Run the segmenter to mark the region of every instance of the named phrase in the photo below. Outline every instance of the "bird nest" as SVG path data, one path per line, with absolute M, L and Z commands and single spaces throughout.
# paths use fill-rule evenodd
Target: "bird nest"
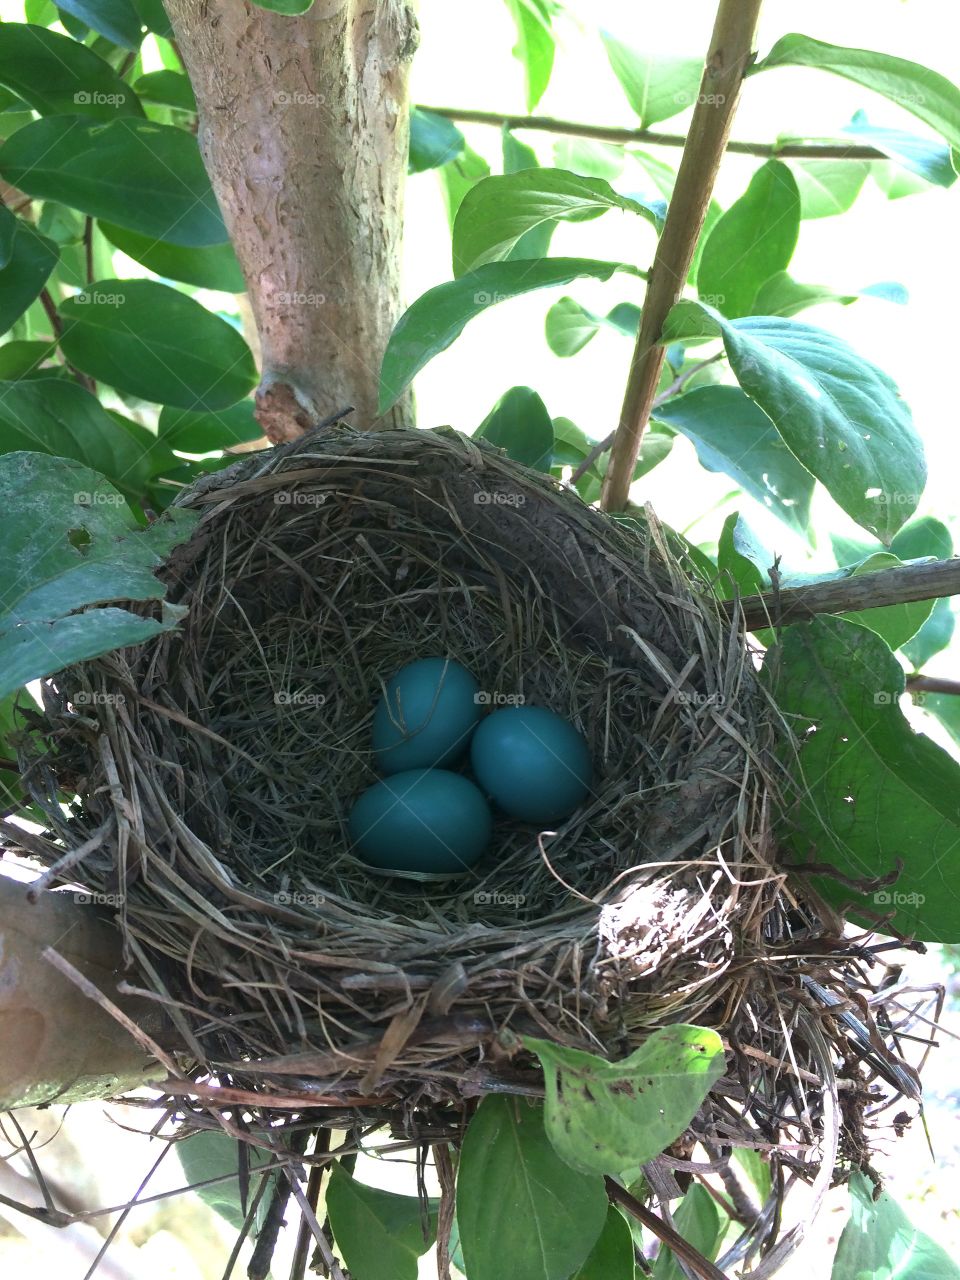
M 60 880 L 119 897 L 116 918 L 140 984 L 170 1013 L 186 1074 L 263 1100 L 332 1117 L 386 1117 L 409 1134 L 457 1133 L 472 1099 L 491 1091 L 542 1094 L 543 1076 L 519 1039 L 525 1032 L 620 1060 L 663 1025 L 689 1021 L 717 1028 L 728 1050 L 727 1069 L 672 1157 L 680 1169 L 697 1139 L 718 1156 L 735 1144 L 760 1147 L 802 1178 L 864 1161 L 863 1111 L 888 1054 L 861 999 L 873 1049 L 857 1048 L 840 1011 L 866 986 L 862 961 L 804 887 L 788 887 L 770 830 L 776 743 L 784 731 L 738 627 L 678 540 L 652 518 L 614 519 L 588 507 L 554 480 L 448 429 L 361 434 L 339 425 L 241 462 L 184 492 L 177 504 L 201 514 L 197 529 L 164 566 L 168 599 L 187 608 L 181 626 L 145 643 L 72 668 L 45 683 L 47 753 L 27 770 L 28 784 L 49 813 L 48 862 L 63 866 Z M 370 719 L 386 680 L 407 662 L 431 654 L 457 659 L 475 675 L 490 704 L 520 700 L 559 712 L 587 736 L 596 770 L 587 802 L 549 832 L 501 817 L 488 852 L 470 873 L 451 879 L 406 880 L 373 872 L 350 849 L 346 823 L 353 801 L 374 779 Z M 68 812 L 51 800 L 57 789 L 79 795 Z M 772 1230 L 780 1208 L 769 1208 L 760 1234 Z

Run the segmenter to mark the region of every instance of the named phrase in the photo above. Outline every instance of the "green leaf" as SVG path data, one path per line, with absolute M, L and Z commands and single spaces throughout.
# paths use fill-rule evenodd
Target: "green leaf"
M 48 27 L 58 20 L 58 12 L 51 0 L 24 0 L 24 15 L 27 23 Z
M 899 130 L 874 126 L 869 123 L 862 109 L 855 114 L 850 124 L 844 127 L 842 132 L 856 139 L 859 143 L 877 148 L 907 169 L 932 184 L 947 188 L 955 182 L 957 175 L 952 162 L 950 148 L 942 143 Z
M 96 472 L 70 460 L 21 451 L 0 458 L 0 699 L 32 680 L 122 646 L 136 644 L 176 625 L 184 610 L 165 605 L 162 621 L 140 617 L 113 604 L 134 600 L 161 600 L 165 589 L 154 573 L 171 549 L 190 535 L 198 517 L 178 509 L 141 529 L 119 493 Z
M 113 119 L 119 114 L 143 115 L 137 96 L 122 80 L 109 64 L 88 48 L 67 36 L 48 31 L 43 26 L 7 22 L 0 24 L 0 82 L 42 115 L 57 114 Z
M 448 222 L 452 230 L 460 205 L 467 192 L 479 181 L 490 174 L 489 164 L 468 145 L 465 145 L 461 156 L 445 165 L 438 171 L 441 183 L 447 210 Z
M 954 636 L 956 624 L 953 608 L 950 600 L 942 598 L 934 603 L 933 609 L 926 621 L 913 638 L 901 648 L 903 653 L 916 670 L 921 670 L 931 658 L 948 647 Z M 953 701 L 958 702 L 954 696 Z
M 540 396 L 530 387 L 518 386 L 510 389 L 503 395 L 477 429 L 475 434 L 504 449 L 509 457 L 520 463 L 542 471 L 549 471 L 552 464 L 554 437 L 553 422 Z
M 296 16 L 307 12 L 313 4 L 313 0 L 252 0 L 257 6 L 283 15 Z
M 933 612 L 933 600 L 885 606 L 844 615 L 852 622 L 868 627 L 883 638 L 892 650 L 898 649 L 916 635 Z M 860 563 L 847 569 L 846 576 L 854 577 L 888 568 L 899 567 L 902 563 L 901 558 L 890 552 L 882 551 L 870 555 Z
M 164 69 L 148 73 L 139 77 L 134 84 L 135 93 L 144 100 L 189 112 L 196 112 L 197 105 L 194 93 L 187 75 Z
M 555 42 L 551 28 L 553 7 L 549 0 L 506 0 L 517 30 L 518 40 L 513 52 L 523 65 L 525 74 L 527 111 L 533 111 L 546 89 L 552 73 L 555 51 Z
M 0 205 L 0 239 L 5 245 L 1 256 L 7 258 L 0 270 L 0 333 L 6 332 L 38 297 L 59 258 L 59 249 L 52 241 L 41 235 L 27 222 Z
M 186 453 L 203 454 L 260 439 L 264 434 L 254 415 L 254 401 L 245 399 L 220 411 L 194 412 L 165 407 L 161 411 L 158 424 L 158 437 L 170 448 Z
M 35 198 L 58 200 L 87 214 L 179 245 L 198 246 L 221 243 L 228 238 L 193 135 L 183 130 L 127 116 L 103 123 L 64 117 L 50 117 L 36 121 L 19 130 L 0 147 L 0 172 L 7 181 Z
M 929 191 L 929 183 L 905 169 L 899 164 L 889 161 L 873 161 L 871 165 L 871 175 L 878 187 L 889 200 L 899 199 L 908 196 Z
M 710 1261 L 714 1260 L 730 1218 L 721 1212 L 716 1202 L 706 1189 L 695 1182 L 686 1193 L 674 1213 L 674 1225 L 681 1236 Z M 673 1252 L 666 1245 L 662 1244 L 653 1269 L 653 1280 L 686 1280 L 686 1275 L 681 1269 Z
M 679 302 L 670 312 L 660 340 L 664 342 L 721 333 L 732 370 L 743 389 L 765 412 L 797 459 L 824 484 L 834 499 L 858 524 L 876 534 L 885 545 L 916 509 L 927 477 L 923 449 L 908 410 L 891 378 L 831 333 L 796 321 L 767 317 L 750 317 L 731 322 L 701 303 Z
M 586 1172 L 614 1175 L 641 1165 L 661 1154 L 691 1122 L 714 1082 L 724 1073 L 724 1056 L 720 1039 L 713 1030 L 687 1025 L 673 1025 L 654 1032 L 626 1059 L 613 1063 L 590 1053 L 556 1045 L 549 1041 L 523 1037 L 524 1046 L 539 1056 L 545 1074 L 545 1129 L 557 1152 L 571 1167 Z
M 553 144 L 555 168 L 571 171 L 585 176 L 598 177 L 611 181 L 619 176 L 624 168 L 625 156 L 623 147 L 586 138 L 574 137 L 560 137 Z
M 960 147 L 960 89 L 935 71 L 915 63 L 885 53 L 828 44 L 797 33 L 782 36 L 764 60 L 753 65 L 750 74 L 780 66 L 806 66 L 834 73 L 884 96 L 928 124 L 954 147 Z
M 724 521 L 718 544 L 717 567 L 721 572 L 729 575 L 739 594 L 746 595 L 762 592 L 767 584 L 767 574 L 765 570 L 773 563 L 773 558 L 759 544 L 738 512 L 733 512 Z M 733 595 L 732 590 L 724 594 Z
M 787 164 L 771 159 L 755 172 L 745 193 L 718 219 L 704 245 L 697 277 L 697 291 L 701 298 L 730 318 L 753 314 L 758 291 L 770 277 L 786 269 L 796 247 L 800 222 L 800 196 L 794 177 Z
M 545 323 L 546 340 L 551 350 L 559 357 L 570 357 L 579 352 L 595 335 L 601 327 L 607 326 L 626 336 L 635 338 L 640 321 L 640 308 L 630 303 L 619 304 L 605 316 L 597 316 L 569 297 L 563 297 L 548 310 Z
M 424 1237 L 422 1212 L 419 1198 L 391 1193 L 368 1186 L 351 1177 L 338 1161 L 333 1164 L 326 1199 L 326 1205 L 335 1241 L 354 1280 L 417 1280 L 419 1259 L 431 1246 L 436 1236 L 437 1202 L 431 1199 L 428 1217 L 429 1236 Z
M 148 30 L 168 39 L 172 36 L 172 28 L 163 5 L 163 0 L 133 0 L 134 6 L 142 23 Z
M 175 1150 L 187 1180 L 192 1184 L 216 1178 L 225 1179 L 207 1186 L 197 1186 L 195 1192 L 205 1204 L 238 1230 L 242 1228 L 249 1204 L 244 1205 L 241 1195 L 239 1173 L 240 1163 L 240 1143 L 218 1130 L 203 1130 L 175 1143 Z M 250 1181 L 249 1198 L 256 1194 L 259 1183 L 258 1170 L 274 1158 L 262 1149 L 246 1144 Z M 269 1188 L 259 1203 L 253 1230 L 257 1231 L 264 1224 L 271 1194 Z M 271 1174 L 272 1183 L 277 1174 Z
M 870 170 L 869 161 L 849 160 L 845 161 L 827 160 L 795 161 L 790 160 L 790 165 L 799 189 L 802 219 L 813 219 L 837 215 L 847 211 L 854 203 Z
M 380 413 L 392 406 L 419 371 L 434 357 L 454 342 L 468 322 L 489 306 L 538 289 L 568 284 L 575 279 L 585 277 L 607 280 L 617 271 L 639 274 L 630 264 L 603 262 L 579 258 L 550 258 L 534 261 L 489 263 L 472 272 L 428 290 L 410 306 L 395 326 L 388 343 L 381 370 Z
M 619 1211 L 612 1204 L 607 1211 L 606 1222 L 598 1239 L 582 1268 L 574 1274 L 573 1280 L 634 1280 L 636 1272 L 633 1237 L 629 1225 Z
M 413 107 L 410 114 L 410 128 L 408 172 L 412 174 L 439 167 L 457 158 L 463 151 L 466 142 L 462 133 L 451 121 L 444 117 L 418 107 Z
M 708 470 L 729 475 L 744 491 L 791 527 L 802 533 L 807 531 L 814 478 L 792 454 L 766 414 L 738 387 L 708 386 L 697 388 L 667 401 L 653 412 L 655 417 L 685 435 L 694 444 L 701 464 Z
M 117 424 L 94 396 L 74 382 L 53 378 L 42 378 L 16 382 L 0 383 L 0 452 L 35 451 L 75 460 L 100 473 L 127 494 L 139 494 L 150 476 L 148 451 Z
M 192 248 L 171 244 L 100 220 L 98 227 L 112 245 L 159 276 L 199 287 L 238 293 L 245 292 L 245 282 L 230 241 L 201 248 Z
M 36 228 L 62 247 L 82 244 L 86 220 L 83 215 L 72 209 L 52 201 L 46 201 L 42 204 Z
M 789 317 L 808 307 L 831 302 L 847 305 L 864 296 L 877 297 L 902 306 L 908 300 L 906 290 L 891 281 L 842 294 L 828 286 L 803 284 L 794 280 L 785 270 L 769 278 L 761 288 L 754 302 L 756 314 L 767 316 Z
M 905 867 L 899 880 L 891 887 L 862 895 L 826 877 L 815 877 L 819 889 L 833 902 L 847 907 L 854 919 L 867 923 L 866 913 L 893 913 L 893 927 L 924 941 L 960 942 L 960 889 L 955 872 L 956 849 L 960 834 L 960 766 L 926 736 L 914 734 L 899 706 L 905 679 L 903 669 L 884 641 L 870 629 L 838 618 L 820 618 L 785 629 L 782 644 L 769 652 L 764 669 L 774 685 L 775 696 L 800 741 L 796 802 L 790 809 L 780 831 L 802 861 L 829 862 L 850 878 L 884 876 L 894 871 L 899 858 Z
M 543 258 L 547 255 L 554 230 L 557 224 L 555 219 L 548 219 L 527 231 L 520 237 L 506 255 L 506 260 Z M 503 128 L 501 137 L 504 174 L 512 174 L 539 167 L 539 162 L 533 148 L 520 141 L 508 129 Z M 454 261 L 455 275 L 463 273 L 464 265 L 455 256 Z
M 607 32 L 600 32 L 610 64 L 643 128 L 678 114 L 697 102 L 703 73 L 702 59 L 651 55 L 636 49 L 616 39 Z
M 59 11 L 70 15 L 86 26 L 100 33 L 113 43 L 132 50 L 139 49 L 142 37 L 141 22 L 137 12 L 130 0 L 56 0 Z
M 233 326 L 174 288 L 153 281 L 103 280 L 63 303 L 59 310 L 64 323 L 60 349 L 70 362 L 99 381 L 146 400 L 192 410 L 225 408 L 246 396 L 257 382 L 254 359 L 242 336 Z
M 832 1280 L 959 1280 L 960 1268 L 941 1246 L 911 1223 L 901 1206 L 885 1191 L 874 1201 L 872 1181 L 856 1170 L 850 1178 L 851 1216 L 840 1237 L 831 1275 Z
M 577 1172 L 560 1159 L 545 1132 L 542 1108 L 519 1099 L 493 1095 L 484 1098 L 471 1120 L 463 1142 L 457 1184 L 457 1218 L 466 1273 L 473 1280 L 503 1280 L 506 1259 L 511 1280 L 566 1280 L 585 1264 L 606 1223 L 607 1199 L 602 1177 Z
M 0 381 L 12 381 L 26 377 L 39 371 L 41 365 L 52 358 L 56 350 L 56 344 L 48 341 L 38 340 L 22 341 L 16 340 L 0 345 Z
M 510 174 L 492 176 L 481 180 L 465 194 L 457 214 L 453 230 L 453 255 L 460 275 L 489 263 L 505 259 L 523 234 L 547 222 L 561 219 L 578 221 L 592 219 L 611 209 L 619 209 L 641 215 L 660 227 L 664 205 L 658 201 L 647 205 L 620 195 L 602 179 L 587 178 L 561 170 L 534 168 Z
M 915 706 L 921 707 L 924 712 L 933 716 L 948 733 L 958 748 L 960 748 L 960 698 L 952 694 L 938 694 L 921 691 L 912 695 Z
M 17 748 L 14 737 L 23 731 L 24 725 L 17 708 L 36 705 L 22 687 L 0 700 L 0 816 L 4 816 L 23 807 L 25 798 L 19 771 L 15 768 L 5 767 L 6 762 L 16 762 Z

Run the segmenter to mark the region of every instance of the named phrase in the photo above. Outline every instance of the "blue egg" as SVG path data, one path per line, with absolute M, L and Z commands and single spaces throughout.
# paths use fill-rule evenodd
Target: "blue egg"
M 457 662 L 438 657 L 417 660 L 405 666 L 386 683 L 386 694 L 378 703 L 373 717 L 372 738 L 377 770 L 383 774 L 455 764 L 464 756 L 483 709 L 476 699 L 480 686 L 472 674 Z
M 362 794 L 352 809 L 348 823 L 349 834 L 359 857 L 372 867 L 404 873 L 458 874 L 469 870 L 479 859 L 489 843 L 492 830 L 492 817 L 489 805 L 474 783 L 460 775 L 445 770 L 419 769 L 397 773 L 373 785 Z
M 571 814 L 587 796 L 592 775 L 591 759 L 586 739 L 569 722 L 548 709 L 528 705 L 496 710 L 486 718 L 474 734 L 471 745 L 471 764 L 479 785 L 505 813 L 524 821 L 543 824 L 557 822 Z

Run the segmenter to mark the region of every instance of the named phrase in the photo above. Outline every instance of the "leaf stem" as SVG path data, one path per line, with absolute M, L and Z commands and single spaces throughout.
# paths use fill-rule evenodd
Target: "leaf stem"
M 658 341 L 668 312 L 682 294 L 734 117 L 742 82 L 753 56 L 753 43 L 762 0 L 720 0 L 697 100 L 662 233 L 659 239 L 643 304 L 637 342 L 631 364 L 620 418 L 602 488 L 601 505 L 607 512 L 625 509 L 633 474 L 666 353 Z
M 544 116 L 519 115 L 464 108 L 421 105 L 420 109 L 451 120 L 510 129 L 525 129 L 623 144 L 636 144 L 680 148 L 686 144 L 687 135 L 662 133 L 646 128 L 631 129 L 579 122 Z M 766 158 L 783 158 L 869 161 L 890 159 L 885 153 L 866 145 L 837 143 L 767 143 L 743 140 L 730 140 L 726 148 L 728 152 Z

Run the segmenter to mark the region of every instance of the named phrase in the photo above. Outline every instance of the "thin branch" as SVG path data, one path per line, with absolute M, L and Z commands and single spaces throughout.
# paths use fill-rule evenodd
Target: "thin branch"
M 924 564 L 906 565 L 826 582 L 790 588 L 742 598 L 739 605 L 746 631 L 809 620 L 818 615 L 854 612 L 884 606 L 922 601 L 960 594 L 960 557 Z M 733 601 L 724 601 L 724 609 L 732 616 L 738 607 Z
M 671 1227 L 655 1214 L 649 1210 L 627 1191 L 610 1177 L 605 1177 L 605 1184 L 608 1198 L 622 1207 L 629 1214 L 655 1234 L 687 1267 L 703 1280 L 727 1280 L 723 1273 Z
M 918 674 L 913 674 L 906 679 L 906 691 L 912 693 L 932 693 L 937 694 L 960 695 L 960 681 Z
M 666 134 L 648 129 L 632 129 L 577 122 L 544 116 L 518 115 L 469 109 L 427 106 L 421 105 L 421 109 L 454 121 L 501 127 L 547 132 L 567 136 L 582 137 L 622 144 L 640 144 L 678 148 L 686 144 L 687 136 L 682 134 Z M 838 143 L 767 143 L 733 140 L 726 145 L 729 152 L 767 158 L 790 158 L 844 160 L 888 160 L 887 154 L 869 146 Z
M 718 353 L 692 365 L 685 371 L 677 376 L 653 402 L 652 409 L 658 408 L 669 399 L 680 392 L 689 380 L 706 367 L 722 358 L 724 353 Z M 571 475 L 570 484 L 575 485 L 606 451 L 612 447 L 617 431 L 613 431 L 602 441 L 593 446 L 593 447 Z
M 682 295 L 734 117 L 742 82 L 753 55 L 753 42 L 762 0 L 720 0 L 699 93 L 664 225 L 657 247 L 642 308 L 638 337 L 630 367 L 620 419 L 603 485 L 600 504 L 605 511 L 621 511 L 626 507 L 634 470 L 666 353 L 659 340 L 668 312 Z

